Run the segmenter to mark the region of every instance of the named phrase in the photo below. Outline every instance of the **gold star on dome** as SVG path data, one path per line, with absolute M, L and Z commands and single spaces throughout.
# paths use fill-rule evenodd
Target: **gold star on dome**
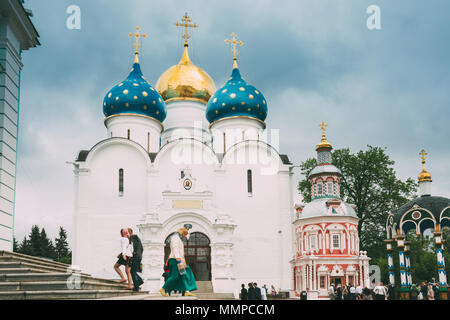
M 175 26 L 179 27 L 183 27 L 185 28 L 184 32 L 183 37 L 185 41 L 184 46 L 188 46 L 188 40 L 191 36 L 188 33 L 188 28 L 192 28 L 194 29 L 199 27 L 198 25 L 194 23 L 192 25 L 192 19 L 188 16 L 187 11 L 184 16 L 181 19 L 182 22 L 177 22 L 176 21 Z
M 139 38 L 146 38 L 147 35 L 145 33 L 141 34 L 139 34 L 139 26 L 136 26 L 136 33 L 134 33 L 134 34 L 130 32 L 129 35 L 130 39 L 131 37 L 135 37 L 135 44 L 133 45 L 135 50 L 135 59 L 134 63 L 139 63 L 138 54 L 139 56 L 139 49 L 141 46 L 139 43 Z
M 227 44 L 231 44 L 232 48 L 233 60 L 234 60 L 233 65 L 233 69 L 236 68 L 238 68 L 237 61 L 237 56 L 239 53 L 239 52 L 236 46 L 238 45 L 242 46 L 244 43 L 236 38 L 236 34 L 233 31 L 232 35 L 231 33 L 232 39 L 225 39 L 225 41 Z

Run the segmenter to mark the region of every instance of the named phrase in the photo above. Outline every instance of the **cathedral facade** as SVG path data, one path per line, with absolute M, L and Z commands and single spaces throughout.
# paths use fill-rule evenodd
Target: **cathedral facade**
M 143 267 L 144 289 L 154 292 L 162 286 L 163 266 L 168 255 L 167 238 L 182 226 L 189 228 L 189 239 L 185 245 L 187 261 L 198 281 L 211 281 L 214 292 L 237 293 L 242 283 L 255 282 L 287 291 L 293 290 L 293 269 L 290 263 L 293 256 L 292 218 L 294 205 L 292 197 L 293 183 L 293 167 L 286 155 L 282 155 L 268 141 L 266 133 L 267 102 L 262 92 L 242 79 L 236 58 L 236 45 L 241 43 L 234 36 L 229 42 L 233 43 L 234 62 L 230 77 L 223 87 L 217 89 L 211 77 L 202 69 L 193 64 L 190 58 L 186 32 L 184 51 L 179 62 L 162 74 L 154 87 L 143 77 L 136 43 L 136 58 L 128 77 L 107 92 L 103 102 L 104 123 L 106 127 L 106 137 L 88 150 L 80 151 L 75 162 L 75 232 L 72 262 L 86 272 L 98 276 L 111 278 L 115 275 L 112 267 L 120 250 L 120 228 L 130 227 L 141 236 L 144 246 Z

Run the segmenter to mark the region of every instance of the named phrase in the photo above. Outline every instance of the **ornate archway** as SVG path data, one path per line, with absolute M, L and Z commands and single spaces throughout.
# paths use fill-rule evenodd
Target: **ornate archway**
M 211 281 L 211 254 L 210 239 L 204 234 L 200 232 L 194 232 L 189 236 L 189 240 L 183 239 L 185 254 L 186 263 L 189 265 L 192 270 L 197 281 Z M 170 246 L 168 245 L 168 241 L 171 235 L 166 238 L 165 242 L 164 253 L 165 251 L 164 261 L 166 261 L 170 253 Z

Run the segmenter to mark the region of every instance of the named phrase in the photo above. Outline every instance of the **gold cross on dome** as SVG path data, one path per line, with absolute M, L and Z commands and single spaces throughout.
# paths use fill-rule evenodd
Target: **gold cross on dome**
M 145 33 L 141 34 L 139 34 L 139 26 L 136 26 L 136 33 L 133 34 L 132 32 L 129 33 L 129 37 L 135 37 L 135 44 L 133 45 L 135 50 L 135 63 L 139 62 L 138 56 L 139 52 L 139 48 L 142 46 L 139 43 L 139 38 L 146 38 L 147 35 Z
M 185 29 L 183 36 L 183 37 L 185 41 L 184 45 L 187 46 L 188 46 L 188 40 L 190 37 L 190 35 L 188 33 L 188 28 L 194 28 L 192 29 L 199 27 L 196 23 L 192 24 L 192 19 L 188 16 L 187 11 L 184 16 L 181 19 L 182 22 L 176 22 L 175 26 L 176 25 L 178 27 L 184 27 Z
M 323 121 L 320 123 L 319 124 L 320 129 L 321 127 L 322 133 L 322 138 L 325 138 L 325 132 L 328 125 Z
M 228 45 L 229 44 L 231 43 L 232 49 L 233 58 L 234 62 L 233 68 L 237 68 L 237 55 L 239 54 L 238 50 L 236 46 L 238 45 L 242 46 L 244 43 L 241 41 L 236 39 L 236 35 L 234 32 L 230 35 L 232 36 L 232 40 L 228 39 L 225 39 L 225 41 Z
M 426 160 L 425 156 L 429 154 L 424 151 L 426 150 L 423 150 L 418 154 L 421 155 L 422 160 L 422 164 L 424 165 L 426 161 Z

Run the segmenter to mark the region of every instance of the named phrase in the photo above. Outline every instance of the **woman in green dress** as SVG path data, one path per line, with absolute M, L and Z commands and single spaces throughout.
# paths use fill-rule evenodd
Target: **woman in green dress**
M 183 296 L 196 296 L 190 292 L 198 289 L 197 287 L 194 276 L 191 269 L 186 263 L 184 255 L 184 246 L 182 240 L 184 238 L 189 234 L 186 228 L 181 228 L 169 238 L 170 246 L 170 253 L 168 261 L 169 274 L 167 280 L 159 292 L 164 296 L 168 296 L 166 292 L 176 291 L 181 292 Z

